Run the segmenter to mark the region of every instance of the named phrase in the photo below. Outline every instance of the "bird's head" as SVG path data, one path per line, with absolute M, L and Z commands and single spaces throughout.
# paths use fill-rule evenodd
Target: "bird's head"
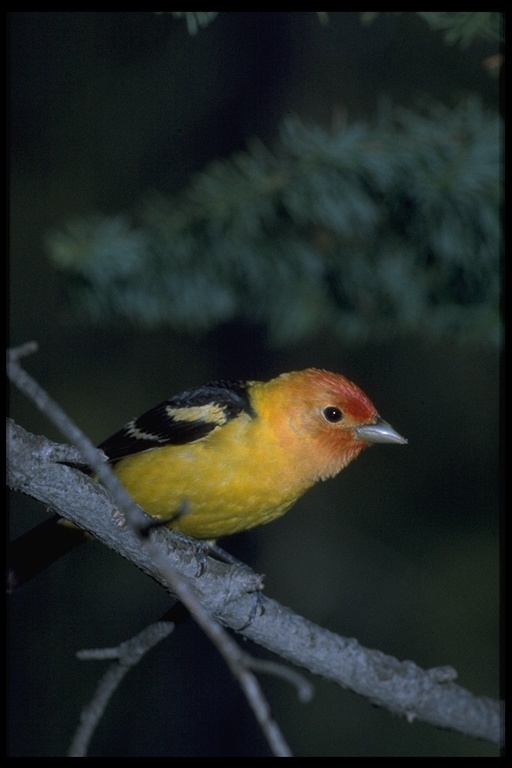
M 300 439 L 292 442 L 297 446 L 297 460 L 304 464 L 304 468 L 316 479 L 326 479 L 335 475 L 359 454 L 365 448 L 374 443 L 404 444 L 408 442 L 380 417 L 373 403 L 359 387 L 343 376 L 323 370 L 310 368 L 303 371 L 286 373 L 274 380 L 276 389 L 273 396 L 280 401 L 277 407 L 281 410 L 282 424 L 287 424 L 289 430 Z

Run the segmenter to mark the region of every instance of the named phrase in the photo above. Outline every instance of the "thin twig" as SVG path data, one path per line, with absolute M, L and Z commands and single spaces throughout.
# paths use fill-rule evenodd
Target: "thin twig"
M 30 342 L 17 348 L 9 350 L 7 356 L 7 371 L 10 379 L 38 408 L 59 430 L 65 438 L 79 450 L 84 463 L 93 470 L 97 477 L 112 495 L 116 503 L 130 521 L 133 526 L 140 528 L 147 524 L 148 518 L 127 492 L 105 460 L 105 457 L 59 405 L 20 365 L 19 358 L 37 350 L 37 342 Z
M 238 681 L 274 755 L 279 756 L 292 756 L 291 751 L 276 721 L 272 718 L 270 708 L 255 676 L 251 671 L 247 662 L 248 657 L 218 622 L 212 620 L 211 616 L 194 594 L 188 581 L 182 578 L 176 579 L 176 572 L 160 547 L 156 546 L 154 540 L 149 540 L 146 545 L 151 548 L 152 559 L 171 585 L 176 597 L 185 604 L 195 620 L 216 647 L 228 665 L 234 676 Z
M 313 698 L 314 692 L 314 687 L 304 676 L 288 666 L 273 661 L 260 659 L 250 656 L 246 660 L 247 666 L 256 671 L 262 673 L 269 674 L 287 681 L 296 688 L 299 700 L 304 703 L 308 703 Z
M 132 667 L 139 663 L 143 656 L 159 642 L 173 632 L 175 626 L 170 622 L 158 622 L 150 625 L 137 635 L 129 640 L 122 643 L 117 648 L 86 650 L 77 652 L 77 657 L 81 659 L 117 659 L 116 663 L 111 665 L 100 680 L 93 696 L 88 704 L 82 710 L 79 722 L 68 751 L 68 757 L 86 757 L 90 742 L 110 700 L 121 683 Z

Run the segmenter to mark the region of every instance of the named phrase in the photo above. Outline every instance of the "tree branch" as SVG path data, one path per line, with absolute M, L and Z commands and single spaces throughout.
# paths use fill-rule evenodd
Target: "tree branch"
M 83 709 L 80 717 L 80 721 L 71 743 L 67 756 L 72 757 L 82 757 L 87 755 L 88 746 L 96 728 L 111 698 L 127 674 L 153 646 L 173 632 L 175 626 L 170 622 L 158 622 L 148 626 L 136 636 L 122 643 L 116 649 L 106 649 L 84 650 L 77 653 L 77 657 L 81 659 L 116 659 L 115 663 L 111 665 L 101 679 L 91 700 Z
M 366 697 L 374 704 L 381 706 L 411 722 L 416 719 L 497 744 L 502 744 L 502 704 L 487 697 L 476 696 L 455 683 L 456 673 L 450 666 L 423 670 L 411 661 L 402 662 L 379 651 L 366 649 L 355 640 L 341 637 L 308 621 L 261 593 L 262 578 L 243 565 L 234 566 L 209 558 L 203 563 L 204 552 L 184 537 L 164 528 L 154 528 L 151 539 L 162 554 L 157 558 L 141 544 L 141 539 L 116 509 L 104 488 L 81 473 L 55 461 L 55 455 L 61 458 L 66 448 L 29 433 L 8 419 L 8 484 L 49 506 L 59 514 L 91 532 L 95 537 L 130 561 L 169 590 L 165 561 L 184 578 L 204 608 L 222 624 L 231 628 L 286 660 Z M 261 611 L 253 617 L 255 592 L 261 594 Z

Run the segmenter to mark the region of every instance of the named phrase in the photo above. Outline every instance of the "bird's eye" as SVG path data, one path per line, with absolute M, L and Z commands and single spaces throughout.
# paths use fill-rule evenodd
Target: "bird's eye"
M 326 420 L 331 423 L 335 423 L 340 422 L 343 418 L 344 414 L 338 407 L 332 406 L 328 406 L 323 409 L 323 414 Z

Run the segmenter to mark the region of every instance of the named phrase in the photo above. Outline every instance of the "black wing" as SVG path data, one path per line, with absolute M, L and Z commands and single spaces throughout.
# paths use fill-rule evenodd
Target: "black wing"
M 98 446 L 107 456 L 111 463 L 129 455 L 168 444 L 181 445 L 200 440 L 244 411 L 252 417 L 256 415 L 250 403 L 247 382 L 220 382 L 211 383 L 184 392 L 166 400 L 127 424 L 119 431 Z

